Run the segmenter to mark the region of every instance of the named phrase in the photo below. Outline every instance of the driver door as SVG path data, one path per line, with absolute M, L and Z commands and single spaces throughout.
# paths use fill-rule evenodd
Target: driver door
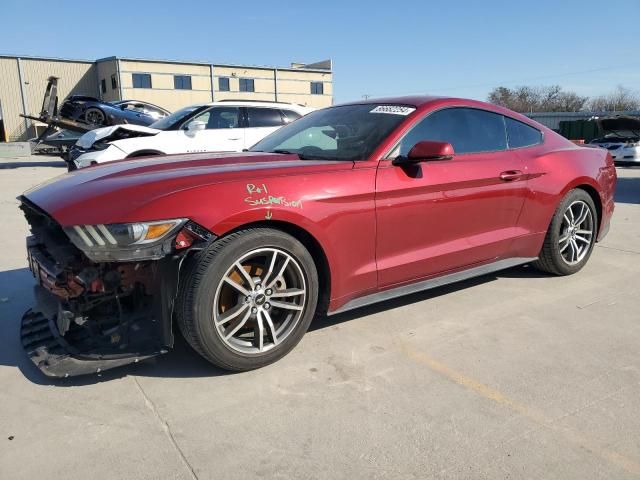
M 526 194 L 525 174 L 506 179 L 505 172 L 522 172 L 525 168 L 516 152 L 508 149 L 503 116 L 488 111 L 466 108 L 448 108 L 430 114 L 421 120 L 407 133 L 387 159 L 380 162 L 376 183 L 376 203 L 377 237 L 376 256 L 379 286 L 383 288 L 417 280 L 507 256 L 513 238 L 524 233 L 518 226 L 518 219 Z M 456 154 L 452 160 L 429 161 L 412 165 L 398 166 L 392 164 L 391 159 L 399 155 L 406 155 L 415 144 L 426 139 L 451 143 Z

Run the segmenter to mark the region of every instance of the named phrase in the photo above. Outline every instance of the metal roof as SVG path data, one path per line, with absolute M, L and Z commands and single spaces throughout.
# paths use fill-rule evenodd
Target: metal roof
M 0 53 L 0 58 L 6 58 L 32 60 L 56 61 L 65 62 L 88 63 L 97 63 L 93 60 L 79 59 L 66 58 L 56 57 L 49 57 L 28 55 L 24 55 L 6 54 Z
M 189 65 L 195 65 L 236 68 L 248 68 L 270 70 L 323 73 L 331 73 L 332 69 L 316 68 L 312 66 L 328 62 L 331 66 L 331 60 L 313 63 L 310 67 L 302 67 L 298 68 L 292 67 L 284 67 L 260 65 L 236 64 L 217 63 L 197 61 L 170 60 L 114 56 L 102 58 L 95 60 L 80 59 L 53 57 L 26 55 L 6 54 L 0 53 L 0 58 L 10 58 L 17 59 L 68 62 L 87 63 L 100 63 L 100 62 L 117 60 L 138 62 L 159 63 L 165 63 Z
M 237 64 L 218 63 L 198 61 L 189 61 L 165 59 L 155 59 L 128 57 L 121 57 L 113 56 L 96 60 L 96 63 L 115 60 L 138 62 L 159 63 L 165 63 L 189 65 L 198 65 L 207 66 L 237 68 L 247 68 L 284 71 L 293 71 L 297 72 L 301 71 L 323 73 L 331 73 L 331 70 L 327 69 L 304 67 L 283 67 L 263 65 Z
M 524 114 L 528 117 L 554 130 L 559 130 L 561 121 L 586 120 L 593 118 L 599 118 L 623 115 L 627 116 L 640 117 L 640 111 L 599 112 L 580 111 L 582 112 L 536 112 Z
M 599 117 L 624 115 L 631 116 L 640 116 L 640 111 L 635 111 L 593 112 L 588 111 L 570 112 L 538 112 L 526 113 L 525 115 L 531 118 L 544 117 L 553 117 L 574 118 L 578 119 L 583 118 Z

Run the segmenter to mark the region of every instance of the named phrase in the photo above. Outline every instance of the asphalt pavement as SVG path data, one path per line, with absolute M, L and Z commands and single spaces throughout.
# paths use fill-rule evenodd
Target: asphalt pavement
M 42 156 L 26 160 L 4 160 L 0 165 L 0 405 L 0 478 L 5 479 L 253 479 L 417 479 L 440 478 L 615 479 L 640 478 L 640 169 L 618 168 L 619 179 L 616 210 L 609 235 L 595 250 L 585 269 L 572 277 L 549 277 L 525 266 L 317 321 L 294 351 L 278 363 L 254 372 L 229 374 L 212 367 L 180 340 L 174 351 L 157 360 L 90 377 L 53 381 L 40 374 L 22 351 L 19 340 L 19 318 L 30 305 L 33 280 L 26 264 L 24 240 L 28 230 L 15 197 L 30 187 L 65 172 L 61 163 Z

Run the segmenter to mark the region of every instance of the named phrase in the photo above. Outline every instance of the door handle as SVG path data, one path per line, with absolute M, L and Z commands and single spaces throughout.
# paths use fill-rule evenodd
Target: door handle
M 507 182 L 521 179 L 524 175 L 525 174 L 521 171 L 517 170 L 508 170 L 510 171 L 505 171 L 500 174 L 499 176 L 500 180 Z
M 238 137 L 236 138 L 229 138 L 229 140 L 236 141 L 234 140 L 239 140 L 242 138 Z

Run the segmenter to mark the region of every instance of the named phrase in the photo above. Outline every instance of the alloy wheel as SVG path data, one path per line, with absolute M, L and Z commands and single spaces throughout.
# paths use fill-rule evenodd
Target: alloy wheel
M 581 199 L 570 204 L 565 211 L 563 215 L 558 242 L 559 251 L 562 258 L 568 265 L 575 265 L 583 260 L 590 250 L 594 237 L 595 229 L 592 211 L 588 205 Z
M 217 288 L 214 299 L 213 316 L 215 327 L 222 340 L 229 349 L 248 355 L 258 355 L 273 349 L 286 339 L 293 331 L 303 315 L 307 293 L 304 274 L 297 260 L 284 250 L 277 248 L 260 248 L 248 252 L 234 262 L 224 275 Z
M 100 110 L 94 109 L 90 109 L 85 115 L 85 119 L 88 124 L 93 125 L 102 125 L 105 119 L 104 115 Z

